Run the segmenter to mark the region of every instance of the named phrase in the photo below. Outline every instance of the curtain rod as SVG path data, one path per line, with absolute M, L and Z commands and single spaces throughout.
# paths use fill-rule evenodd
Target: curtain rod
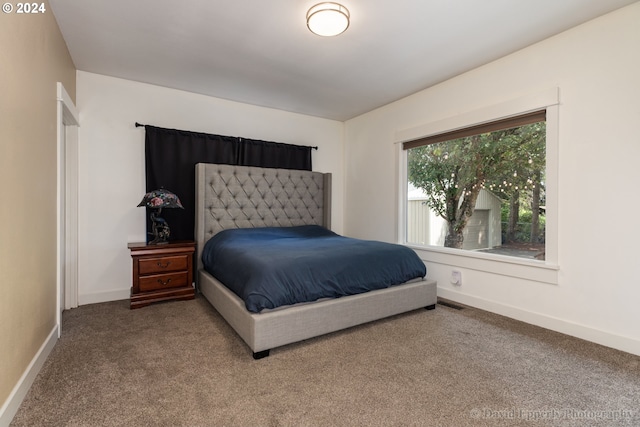
M 138 123 L 139 122 L 135 122 L 135 126 L 136 128 L 139 127 L 146 127 L 146 125 Z M 317 146 L 311 146 L 309 147 L 315 150 L 317 150 L 320 148 Z

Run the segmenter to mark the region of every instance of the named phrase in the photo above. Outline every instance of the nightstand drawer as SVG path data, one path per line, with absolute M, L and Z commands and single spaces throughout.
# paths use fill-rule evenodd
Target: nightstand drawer
M 146 258 L 138 260 L 139 266 L 139 274 L 144 275 L 158 273 L 165 273 L 177 271 L 183 271 L 188 269 L 188 256 L 192 255 L 186 255 L 169 256 L 154 258 Z
M 193 286 L 193 262 L 196 245 L 194 241 L 177 241 L 165 244 L 153 245 L 141 242 L 128 244 L 132 258 L 132 282 L 130 302 L 130 308 L 135 309 L 157 302 L 193 299 L 195 295 L 195 290 Z
M 178 287 L 183 287 L 188 285 L 188 277 L 189 275 L 187 271 L 182 272 L 162 274 L 147 276 L 139 278 L 139 289 L 141 292 L 145 292 Z

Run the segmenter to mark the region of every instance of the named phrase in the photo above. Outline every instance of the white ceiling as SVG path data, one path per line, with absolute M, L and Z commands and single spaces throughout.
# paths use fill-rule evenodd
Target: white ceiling
M 632 3 L 637 0 L 342 0 L 351 13 L 351 25 L 345 33 L 332 39 L 315 36 L 306 27 L 306 11 L 320 0 L 49 0 L 76 67 L 80 70 L 194 92 L 240 102 L 343 121 L 404 97 L 606 13 Z

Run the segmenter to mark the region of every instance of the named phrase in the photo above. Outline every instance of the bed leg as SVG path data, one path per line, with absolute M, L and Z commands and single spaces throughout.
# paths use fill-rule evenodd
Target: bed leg
M 435 304 L 431 304 L 433 305 L 426 306 L 425 309 L 428 310 L 433 310 L 437 307 L 436 306 Z
M 253 357 L 256 361 L 257 360 L 268 357 L 270 352 L 270 350 L 262 350 L 264 351 L 255 352 L 253 353 Z

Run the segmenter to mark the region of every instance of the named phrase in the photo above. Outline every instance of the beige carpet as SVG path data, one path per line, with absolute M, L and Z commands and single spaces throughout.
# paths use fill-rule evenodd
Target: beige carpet
M 640 426 L 640 357 L 634 356 L 470 308 L 458 310 L 440 305 L 433 311 L 420 310 L 270 351 L 272 356 L 259 361 L 206 301 L 199 297 L 192 301 L 165 303 L 131 311 L 126 301 L 91 305 L 65 312 L 63 333 L 13 421 L 12 426 L 452 426 Z

